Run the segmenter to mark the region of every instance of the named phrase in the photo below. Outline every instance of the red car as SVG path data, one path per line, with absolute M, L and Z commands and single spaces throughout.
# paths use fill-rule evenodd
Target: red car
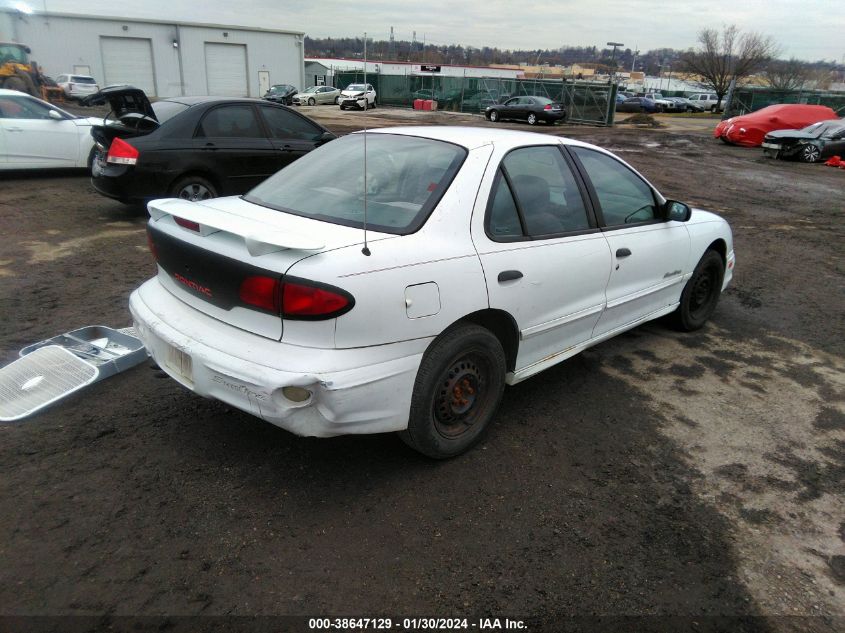
M 719 123 L 714 130 L 714 137 L 719 138 L 727 143 L 750 147 L 760 146 L 768 132 L 786 129 L 800 129 L 816 122 L 838 118 L 837 112 L 826 106 L 794 104 L 781 104 L 769 106 L 752 113 L 727 119 Z

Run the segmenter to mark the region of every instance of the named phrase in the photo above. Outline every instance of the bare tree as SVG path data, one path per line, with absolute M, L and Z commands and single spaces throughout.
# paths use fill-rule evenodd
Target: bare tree
M 778 48 L 771 38 L 754 32 L 742 33 L 736 25 L 723 26 L 722 31 L 712 28 L 702 29 L 698 35 L 699 48 L 687 51 L 681 58 L 684 70 L 700 76 L 704 86 L 714 91 L 720 104 L 726 94 L 732 81 L 742 79 L 762 69 L 771 58 L 777 54 Z
M 795 58 L 791 58 L 788 60 L 773 60 L 768 63 L 762 74 L 763 78 L 769 86 L 775 89 L 787 91 L 799 90 L 812 79 L 813 74 L 813 70 L 810 65 Z

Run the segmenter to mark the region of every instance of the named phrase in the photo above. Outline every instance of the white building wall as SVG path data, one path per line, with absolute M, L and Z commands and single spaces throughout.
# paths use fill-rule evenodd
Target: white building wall
M 42 66 L 45 74 L 52 76 L 72 72 L 74 65 L 90 66 L 92 76 L 103 86 L 105 78 L 100 41 L 101 36 L 141 38 L 150 40 L 152 50 L 156 92 L 159 97 L 208 94 L 205 54 L 205 42 L 244 44 L 247 49 L 247 70 L 249 96 L 259 98 L 258 70 L 269 71 L 271 84 L 288 83 L 301 86 L 304 79 L 303 62 L 304 49 L 303 34 L 231 28 L 225 26 L 173 24 L 81 16 L 42 14 L 25 15 L 0 11 L 0 38 L 26 43 L 32 50 L 31 58 Z
M 301 87 L 304 80 L 303 44 L 300 35 L 219 28 L 209 28 L 190 26 L 179 27 L 180 43 L 185 83 L 185 95 L 209 95 L 208 89 L 205 56 L 205 43 L 238 44 L 246 45 L 249 97 L 259 97 L 258 71 L 268 71 L 270 75 L 270 85 L 286 83 Z

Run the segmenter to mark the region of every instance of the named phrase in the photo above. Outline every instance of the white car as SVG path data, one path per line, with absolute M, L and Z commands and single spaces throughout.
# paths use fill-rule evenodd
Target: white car
M 147 349 L 165 372 L 195 393 L 220 400 L 299 435 L 320 436 L 398 431 L 413 448 L 436 459 L 457 455 L 477 441 L 495 413 L 506 384 L 514 385 L 600 342 L 650 320 L 672 313 L 680 329 L 693 330 L 703 326 L 732 277 L 735 260 L 730 226 L 719 216 L 667 200 L 629 165 L 603 149 L 567 138 L 490 128 L 412 127 L 356 132 L 309 153 L 243 196 L 191 202 L 170 198 L 149 203 L 148 237 L 159 273 L 131 294 L 130 311 Z M 362 170 L 366 143 L 367 174 Z
M 713 113 L 724 111 L 725 103 L 725 98 L 720 103 L 717 96 L 715 93 L 701 93 L 697 94 L 694 94 L 688 97 L 689 100 L 700 107 L 705 111 L 709 111 Z
M 676 111 L 676 106 L 675 102 L 669 100 L 663 97 L 662 93 L 649 93 L 645 95 L 645 98 L 652 100 L 657 106 L 659 111 Z
M 72 99 L 80 99 L 98 92 L 99 87 L 95 79 L 89 76 L 64 74 L 66 75 L 60 75 L 55 79 L 56 83 L 64 92 L 67 98 Z
M 346 89 L 342 90 L 336 100 L 342 110 L 350 107 L 364 109 L 375 108 L 377 104 L 377 95 L 375 90 L 372 85 L 368 84 L 350 84 Z
M 94 153 L 94 140 L 90 133 L 92 125 L 102 124 L 102 119 L 77 117 L 49 103 L 18 91 L 0 89 L 0 170 L 47 168 L 90 168 Z

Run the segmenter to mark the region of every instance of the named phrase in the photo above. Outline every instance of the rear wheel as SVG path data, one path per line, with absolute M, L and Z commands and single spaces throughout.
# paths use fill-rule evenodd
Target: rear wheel
M 489 120 L 492 122 L 497 122 L 499 119 L 499 114 L 496 110 L 492 110 L 489 114 Z
M 179 179 L 173 186 L 171 190 L 171 196 L 191 201 L 201 201 L 217 197 L 218 193 L 215 186 L 208 180 L 200 176 L 195 176 L 191 175 Z
M 720 296 L 724 273 L 724 265 L 721 255 L 713 250 L 708 250 L 700 260 L 683 290 L 679 306 L 673 316 L 677 328 L 686 331 L 693 331 L 701 328 L 714 312 Z
M 478 442 L 495 414 L 503 393 L 506 368 L 505 354 L 499 341 L 489 330 L 474 324 L 459 324 L 442 333 L 431 345 L 424 355 L 415 382 L 411 405 L 408 430 L 399 433 L 404 442 L 419 452 L 437 460 L 455 456 L 465 451 Z
M 802 162 L 813 163 L 818 162 L 821 157 L 821 152 L 820 148 L 816 145 L 811 143 L 804 146 L 800 154 Z
M 710 107 L 710 112 L 715 114 L 716 112 L 717 114 L 717 107 L 718 106 L 714 105 Z
M 529 113 L 527 119 L 528 124 L 531 125 L 535 125 L 537 122 L 537 117 L 535 113 Z

